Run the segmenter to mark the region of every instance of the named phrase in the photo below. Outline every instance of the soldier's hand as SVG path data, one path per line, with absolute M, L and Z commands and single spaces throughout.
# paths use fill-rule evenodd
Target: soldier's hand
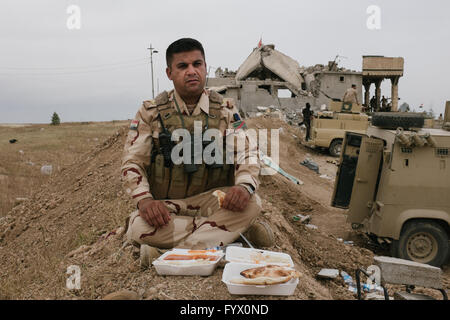
M 249 200 L 251 196 L 250 194 L 245 187 L 241 186 L 234 186 L 230 188 L 226 194 L 222 207 L 229 210 L 234 211 L 242 211 L 247 207 Z
M 162 227 L 168 224 L 171 219 L 170 214 L 167 208 L 162 201 L 147 198 L 139 201 L 138 206 L 139 210 L 139 214 L 150 226 L 154 226 L 155 228 Z

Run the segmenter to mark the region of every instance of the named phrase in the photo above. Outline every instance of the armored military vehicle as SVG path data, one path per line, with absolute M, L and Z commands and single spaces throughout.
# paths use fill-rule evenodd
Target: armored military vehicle
M 305 145 L 312 148 L 324 148 L 328 150 L 331 155 L 337 157 L 340 155 L 342 143 L 346 131 L 350 131 L 362 134 L 365 132 L 369 124 L 369 117 L 365 114 L 361 112 L 361 105 L 353 104 L 344 104 L 339 101 L 331 101 L 327 111 L 319 111 L 317 115 L 311 120 L 310 139 L 304 142 Z
M 450 104 L 446 113 L 449 119 L 445 120 L 442 128 L 424 128 L 423 114 L 400 113 L 395 112 L 385 113 L 374 113 L 366 133 L 345 132 L 332 201 L 332 206 L 347 209 L 347 221 L 351 223 L 353 229 L 359 229 L 369 234 L 374 240 L 389 245 L 393 256 L 441 267 L 449 257 L 450 218 Z

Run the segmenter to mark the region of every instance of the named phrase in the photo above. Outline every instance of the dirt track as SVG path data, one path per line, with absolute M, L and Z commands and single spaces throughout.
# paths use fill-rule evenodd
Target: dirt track
M 320 171 L 335 179 L 336 166 L 325 161 L 332 158 L 320 152 L 307 149 L 299 143 L 301 132 L 278 119 L 268 118 L 258 118 L 247 121 L 250 128 L 282 128 L 280 154 L 280 166 L 286 171 L 303 181 L 305 185 L 299 186 L 279 175 L 261 177 L 260 195 L 263 200 L 263 214 L 260 218 L 270 223 L 276 233 L 276 245 L 268 249 L 288 253 L 292 256 L 297 268 L 303 275 L 294 295 L 290 297 L 231 296 L 221 281 L 222 268 L 218 268 L 211 277 L 180 277 L 158 276 L 153 268 L 141 271 L 135 250 L 129 246 L 120 251 L 123 239 L 120 232 L 126 218 L 134 208 L 120 184 L 120 164 L 126 128 L 121 129 L 118 133 L 79 159 L 77 163 L 64 169 L 60 174 L 51 178 L 49 182 L 28 201 L 14 208 L 7 217 L 0 218 L 0 257 L 2 273 L 0 277 L 0 299 L 99 299 L 112 292 L 122 289 L 132 290 L 147 299 L 355 299 L 354 295 L 348 291 L 341 278 L 333 280 L 317 280 L 315 276 L 321 268 L 336 268 L 352 274 L 359 267 L 366 267 L 372 264 L 373 255 L 386 253 L 371 244 L 365 236 L 354 232 L 346 222 L 344 212 L 329 206 L 334 181 L 324 178 L 300 164 L 308 154 L 320 165 Z M 66 268 L 71 265 L 79 265 L 82 273 L 82 289 L 78 291 L 66 290 Z M 311 223 L 317 226 L 318 230 L 311 230 L 291 218 L 298 213 L 312 215 Z M 450 270 L 448 264 L 444 269 L 444 280 L 446 288 L 450 288 Z M 347 245 L 336 238 L 354 241 L 354 245 Z

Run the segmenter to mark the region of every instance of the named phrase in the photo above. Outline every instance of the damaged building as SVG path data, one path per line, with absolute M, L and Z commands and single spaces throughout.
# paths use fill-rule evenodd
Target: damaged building
M 362 90 L 363 82 L 366 88 L 365 97 L 367 101 L 367 89 L 376 79 L 378 102 L 380 97 L 379 87 L 380 79 L 364 78 L 374 76 L 365 69 L 361 72 L 340 68 L 335 61 L 331 61 L 326 65 L 319 64 L 309 67 L 300 66 L 297 61 L 275 49 L 275 45 L 263 45 L 254 49 L 236 72 L 220 68 L 216 70 L 214 78 L 208 78 L 207 86 L 219 92 L 228 98 L 233 98 L 238 108 L 246 113 L 256 112 L 258 106 L 267 107 L 273 106 L 282 109 L 298 111 L 309 101 L 312 108 L 317 110 L 324 105 L 328 106 L 330 100 L 340 101 L 346 90 L 356 83 L 359 103 L 363 103 Z M 377 57 L 377 59 L 389 59 L 391 58 Z M 399 78 L 395 78 L 395 85 Z M 369 60 L 367 56 L 364 60 Z M 397 75 L 401 77 L 402 73 Z
M 220 68 L 216 70 L 214 78 L 208 78 L 207 86 L 219 92 L 227 98 L 233 98 L 238 108 L 247 113 L 256 112 L 258 106 L 268 107 L 273 106 L 278 108 L 296 111 L 303 108 L 308 101 L 314 110 L 324 105 L 328 105 L 330 99 L 341 100 L 346 90 L 353 84 L 357 84 L 358 98 L 362 102 L 362 72 L 358 72 L 341 68 L 333 61 L 329 62 L 327 66 L 319 64 L 311 67 L 301 67 L 298 62 L 286 55 L 276 50 L 274 45 L 264 45 L 255 49 L 235 72 Z

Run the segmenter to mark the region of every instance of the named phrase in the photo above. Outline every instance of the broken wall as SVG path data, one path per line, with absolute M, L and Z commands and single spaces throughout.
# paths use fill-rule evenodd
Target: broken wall
M 358 72 L 345 73 L 341 72 L 323 72 L 320 76 L 320 94 L 318 98 L 319 107 L 324 103 L 328 105 L 328 99 L 337 99 L 342 100 L 346 90 L 350 88 L 352 84 L 356 84 L 357 88 L 355 89 L 357 90 L 358 102 L 362 104 L 362 73 Z

